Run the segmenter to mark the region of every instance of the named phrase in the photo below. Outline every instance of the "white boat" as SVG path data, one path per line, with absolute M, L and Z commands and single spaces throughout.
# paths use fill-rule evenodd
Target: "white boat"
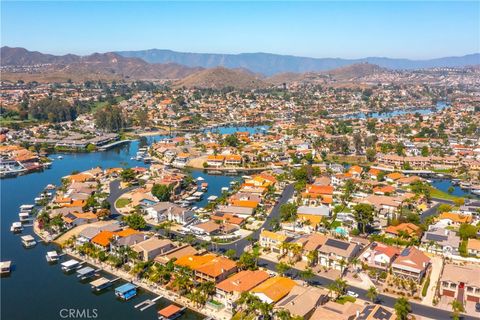
M 34 204 L 24 204 L 20 206 L 20 211 L 23 212 L 31 212 L 35 206 Z
M 26 235 L 21 237 L 22 244 L 23 244 L 25 248 L 29 248 L 34 247 L 37 243 L 33 237 L 34 236 L 28 235 Z
M 199 181 L 203 181 L 206 180 L 202 177 L 200 176 L 195 180 Z
M 199 191 L 198 191 L 192 194 L 194 195 L 191 195 L 197 199 L 201 199 L 203 196 L 203 192 Z
M 185 198 L 184 200 L 190 203 L 194 202 L 198 199 L 196 197 L 192 196 Z
M 66 261 L 61 264 L 61 268 L 64 272 L 68 272 L 79 268 L 81 266 L 80 262 L 74 259 L 73 259 Z
M 10 261 L 3 261 L 1 262 L 0 263 L 0 274 L 3 275 L 9 274 L 11 270 L 11 266 L 12 262 Z
M 19 215 L 20 222 L 26 222 L 31 220 L 30 214 L 27 212 L 20 212 Z
M 210 202 L 215 201 L 218 197 L 214 195 L 210 196 L 206 199 Z
M 228 192 L 229 190 L 229 188 L 227 187 L 223 187 L 221 188 L 222 194 L 224 192 Z
M 57 187 L 53 184 L 48 184 L 45 188 L 45 190 L 53 190 Z
M 11 226 L 10 230 L 15 233 L 16 232 L 21 232 L 23 230 L 23 226 L 22 226 L 21 222 L 13 222 Z
M 251 179 L 251 176 L 245 175 L 243 175 L 242 178 L 245 179 Z
M 60 155 L 56 158 L 59 159 L 63 159 L 63 156 Z
M 59 256 L 57 252 L 55 251 L 48 251 L 46 255 L 46 260 L 51 263 L 55 263 L 59 260 Z

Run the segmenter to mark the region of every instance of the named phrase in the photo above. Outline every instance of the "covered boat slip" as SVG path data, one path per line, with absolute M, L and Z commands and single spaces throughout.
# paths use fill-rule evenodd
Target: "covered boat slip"
M 78 270 L 77 271 L 77 277 L 81 279 L 82 280 L 84 280 L 92 277 L 95 276 L 96 272 L 100 270 L 96 270 L 88 266 L 86 267 L 84 267 Z
M 90 281 L 91 288 L 92 290 L 97 292 L 107 288 L 111 286 L 114 282 L 120 279 L 121 278 L 117 278 L 110 280 L 104 277 L 102 277 L 100 278 L 95 280 L 91 282 Z
M 61 266 L 61 267 L 64 272 L 67 272 L 78 269 L 80 266 L 81 268 L 81 263 L 78 261 L 74 259 L 72 259 L 62 263 Z
M 58 261 L 60 257 L 56 251 L 48 251 L 46 255 L 46 260 L 51 263 L 54 263 Z
M 30 235 L 26 235 L 21 237 L 22 244 L 27 248 L 30 248 L 36 245 L 37 243 L 34 237 Z
M 170 305 L 158 311 L 158 319 L 163 320 L 172 320 L 177 318 L 181 316 L 182 312 L 187 308 L 185 307 L 179 307 L 173 304 Z
M 126 300 L 128 300 L 136 296 L 137 292 L 137 286 L 131 283 L 127 283 L 125 284 L 120 286 L 116 288 L 115 289 L 115 295 L 120 298 Z
M 12 262 L 10 261 L 4 261 L 0 262 L 0 274 L 4 275 L 9 274 L 11 270 Z

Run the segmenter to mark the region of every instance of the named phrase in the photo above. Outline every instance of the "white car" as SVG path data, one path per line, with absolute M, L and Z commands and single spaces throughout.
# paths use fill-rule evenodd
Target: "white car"
M 352 291 L 347 291 L 347 295 L 355 298 L 358 298 L 359 295 L 356 293 Z

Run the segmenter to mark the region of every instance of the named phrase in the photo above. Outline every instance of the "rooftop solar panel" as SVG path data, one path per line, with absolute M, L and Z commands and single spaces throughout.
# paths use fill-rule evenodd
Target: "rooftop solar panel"
M 349 249 L 348 248 L 350 244 L 347 242 L 340 241 L 335 239 L 328 239 L 325 244 L 329 246 L 330 246 L 343 250 Z

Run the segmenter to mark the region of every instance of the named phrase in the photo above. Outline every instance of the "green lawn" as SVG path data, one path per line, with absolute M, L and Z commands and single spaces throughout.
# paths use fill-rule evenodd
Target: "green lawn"
M 128 205 L 129 203 L 130 205 L 131 200 L 129 199 L 123 198 L 121 198 L 116 201 L 115 206 L 118 208 L 122 208 Z
M 461 198 L 457 196 L 449 194 L 433 187 L 430 187 L 430 191 L 431 195 L 432 198 L 436 198 L 453 201 L 453 200 Z
M 342 296 L 338 298 L 335 302 L 342 304 L 342 305 L 346 303 L 346 302 L 350 302 L 354 303 L 356 300 L 356 298 L 355 297 L 347 296 Z
M 104 102 L 97 102 L 93 105 L 92 112 L 94 112 L 98 109 L 100 109 L 106 106 L 109 103 L 106 101 L 102 101 Z M 124 100 L 124 98 L 119 96 L 115 98 L 117 102 L 118 103 Z

